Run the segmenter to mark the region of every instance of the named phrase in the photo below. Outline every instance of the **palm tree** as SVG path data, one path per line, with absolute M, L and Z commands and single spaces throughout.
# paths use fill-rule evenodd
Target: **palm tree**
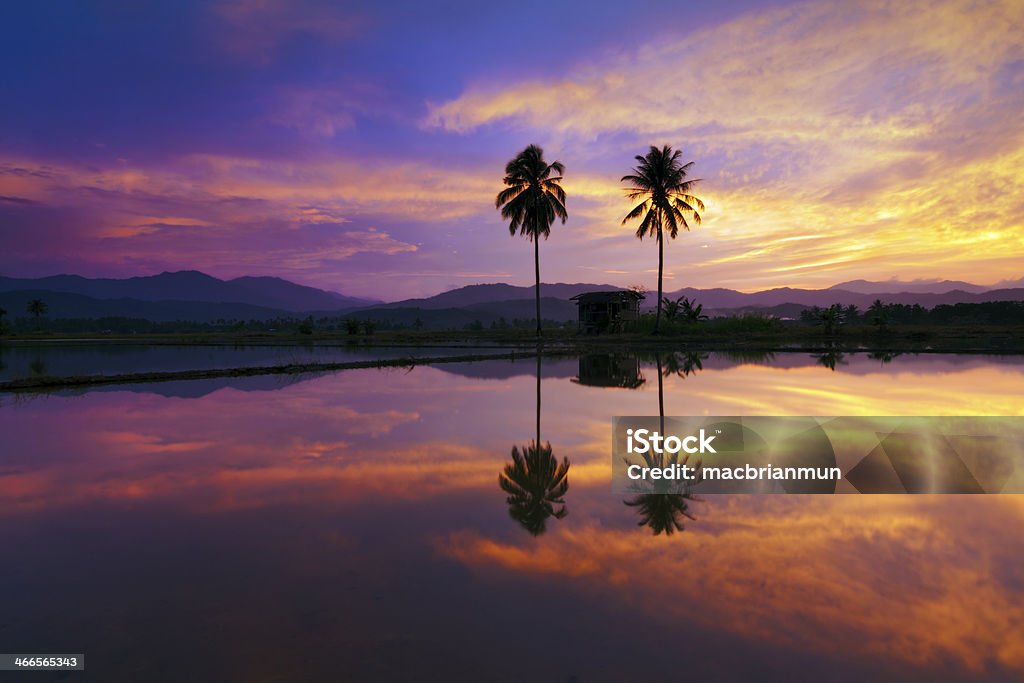
M 37 322 L 40 316 L 45 315 L 48 311 L 48 306 L 42 299 L 33 299 L 27 304 L 26 311 L 34 316 Z
M 673 300 L 668 297 L 664 297 L 661 303 L 661 307 L 664 312 L 666 319 L 671 322 L 675 319 L 680 312 L 683 297 Z
M 681 313 L 684 319 L 688 322 L 698 322 L 709 319 L 707 315 L 703 313 L 703 305 L 696 303 L 696 299 L 692 301 L 684 297 L 681 306 Z
M 620 181 L 631 184 L 626 192 L 630 200 L 642 199 L 641 203 L 632 209 L 622 221 L 623 225 L 634 219 L 643 217 L 635 235 L 641 240 L 646 236 L 655 236 L 659 246 L 658 294 L 657 301 L 662 302 L 663 278 L 663 233 L 667 230 L 670 237 L 676 239 L 680 226 L 687 230 L 691 229 L 687 219 L 697 225 L 702 221 L 699 212 L 705 209 L 703 202 L 689 192 L 699 180 L 687 180 L 686 176 L 694 162 L 680 163 L 681 152 L 666 144 L 660 149 L 652 145 L 646 156 L 635 156 L 638 163 L 632 174 L 624 176 Z M 660 332 L 661 306 L 657 307 L 655 333 Z
M 824 332 L 826 336 L 832 336 L 837 328 L 842 323 L 841 308 L 839 304 L 834 304 L 828 308 L 820 311 L 819 318 L 824 326 Z
M 689 511 L 689 501 L 698 500 L 689 490 L 689 486 L 666 480 L 658 480 L 647 484 L 646 491 L 624 502 L 627 506 L 638 508 L 640 516 L 639 526 L 648 526 L 655 536 L 664 533 L 667 537 L 675 532 L 684 530 L 683 518 L 695 519 Z M 673 353 L 667 369 L 663 369 L 661 355 L 659 351 L 656 356 L 659 396 L 659 426 L 661 435 L 665 433 L 663 378 L 671 374 L 673 365 L 677 363 L 677 359 Z M 684 464 L 688 461 L 688 456 L 683 456 L 681 464 L 679 454 L 659 454 L 649 453 L 642 456 L 648 467 L 663 467 L 667 465 Z M 700 369 L 700 357 L 697 353 L 696 366 Z
M 549 237 L 551 224 L 559 217 L 564 225 L 567 219 L 565 192 L 559 184 L 564 174 L 564 165 L 558 161 L 548 164 L 543 157 L 543 149 L 532 143 L 507 164 L 503 181 L 506 186 L 496 197 L 495 204 L 504 219 L 509 220 L 510 235 L 525 235 L 534 242 L 535 260 L 537 337 L 541 336 L 539 237 Z
M 567 476 L 571 465 L 566 457 L 560 463 L 553 454 L 550 442 L 541 446 L 540 435 L 541 393 L 541 357 L 538 349 L 537 362 L 536 413 L 536 438 L 528 445 L 521 448 L 514 445 L 511 452 L 512 462 L 506 465 L 499 475 L 499 485 L 508 495 L 509 515 L 533 536 L 538 536 L 545 531 L 546 520 L 550 517 L 562 520 L 568 513 L 564 498 L 569 488 Z

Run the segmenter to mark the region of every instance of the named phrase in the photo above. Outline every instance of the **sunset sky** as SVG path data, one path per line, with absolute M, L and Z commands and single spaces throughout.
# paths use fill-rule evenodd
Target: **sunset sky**
M 296 0 L 148 3 L 7 3 L 0 32 L 0 275 L 39 276 L 63 272 L 119 277 L 195 268 L 220 277 L 275 275 L 348 294 L 398 299 L 480 282 L 533 283 L 532 251 L 524 238 L 511 239 L 493 205 L 506 160 L 531 142 L 566 165 L 569 222 L 556 225 L 540 253 L 544 281 L 655 285 L 657 248 L 619 223 L 630 207 L 618 182 L 650 144 L 673 144 L 692 161 L 707 208 L 703 225 L 666 246 L 666 288 L 719 286 L 752 291 L 777 286 L 827 286 L 846 279 L 953 278 L 989 284 L 1024 274 L 1024 2 L 988 2 L 636 3 L 576 2 L 300 2 Z

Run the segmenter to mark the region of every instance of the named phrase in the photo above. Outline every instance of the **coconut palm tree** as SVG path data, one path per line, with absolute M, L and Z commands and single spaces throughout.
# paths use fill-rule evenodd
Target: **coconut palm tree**
M 664 253 L 663 248 L 665 231 L 674 240 L 677 236 L 680 228 L 690 230 L 690 220 L 695 226 L 701 222 L 700 212 L 705 208 L 702 201 L 690 193 L 698 180 L 687 180 L 687 174 L 694 162 L 680 163 L 681 152 L 666 144 L 661 149 L 652 145 L 645 156 L 636 156 L 637 165 L 632 174 L 624 176 L 620 181 L 630 184 L 626 191 L 629 200 L 642 199 L 641 203 L 634 207 L 622 221 L 623 225 L 634 219 L 643 218 L 635 234 L 641 240 L 646 236 L 655 236 L 659 247 L 658 292 L 657 301 L 662 302 Z M 655 333 L 660 332 L 661 306 L 657 306 Z
M 521 448 L 514 445 L 511 452 L 512 462 L 506 465 L 499 475 L 499 485 L 507 495 L 506 501 L 509 506 L 509 515 L 533 536 L 538 536 L 545 531 L 546 521 L 550 516 L 560 520 L 569 514 L 564 500 L 569 487 L 567 475 L 571 465 L 566 457 L 560 463 L 553 454 L 550 442 L 541 446 L 540 437 L 541 393 L 541 357 L 538 351 L 537 360 L 536 412 L 536 437 L 530 444 Z
M 40 316 L 45 315 L 48 311 L 48 306 L 42 299 L 33 299 L 26 305 L 26 311 L 30 314 L 34 316 L 38 328 L 38 325 Z
M 566 195 L 560 183 L 565 170 L 562 162 L 556 161 L 549 164 L 544 160 L 542 147 L 531 144 L 506 165 L 503 182 L 507 187 L 496 196 L 495 204 L 504 219 L 509 220 L 510 235 L 514 236 L 518 233 L 533 241 L 535 254 L 537 336 L 541 336 L 539 248 L 539 237 L 549 237 L 551 224 L 559 217 L 564 225 L 567 219 Z

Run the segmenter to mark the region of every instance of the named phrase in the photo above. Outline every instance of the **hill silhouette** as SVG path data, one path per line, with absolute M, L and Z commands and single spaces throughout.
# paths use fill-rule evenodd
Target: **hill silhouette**
M 0 304 L 13 318 L 22 315 L 28 302 L 37 298 L 48 302 L 49 318 L 86 318 L 119 317 L 160 321 L 272 320 L 277 318 L 322 317 L 352 317 L 404 325 L 421 324 L 428 328 L 452 328 L 533 319 L 535 287 L 498 283 L 472 284 L 429 297 L 384 303 L 301 285 L 280 278 L 251 276 L 222 280 L 197 271 L 180 271 L 122 279 L 94 279 L 73 275 L 61 275 L 32 279 L 0 277 Z M 916 282 L 855 280 L 823 289 L 776 288 L 750 293 L 724 288 L 703 289 L 688 287 L 664 293 L 673 299 L 685 296 L 702 304 L 706 313 L 716 315 L 758 312 L 795 318 L 802 309 L 815 306 L 826 307 L 837 303 L 867 309 L 876 298 L 888 304 L 918 304 L 927 308 L 947 304 L 1024 300 L 1024 287 L 993 288 L 959 281 Z M 546 321 L 574 321 L 577 312 L 572 297 L 584 292 L 621 289 L 607 284 L 575 283 L 542 284 L 542 311 Z M 653 311 L 654 295 L 649 293 L 643 307 Z M 880 291 L 888 286 L 900 291 Z

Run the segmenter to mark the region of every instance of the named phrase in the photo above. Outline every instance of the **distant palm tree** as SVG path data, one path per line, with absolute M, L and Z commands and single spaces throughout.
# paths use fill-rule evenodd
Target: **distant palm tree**
M 33 299 L 27 304 L 26 311 L 34 316 L 37 322 L 40 316 L 45 315 L 48 311 L 48 306 L 42 299 Z
M 703 314 L 703 305 L 696 303 L 696 299 L 692 301 L 684 297 L 681 306 L 681 313 L 683 318 L 689 322 L 698 322 L 709 319 L 707 315 Z
M 635 235 L 642 240 L 644 236 L 654 236 L 659 244 L 658 302 L 662 302 L 663 280 L 663 234 L 666 229 L 673 240 L 677 237 L 680 226 L 689 231 L 688 217 L 696 225 L 702 221 L 698 211 L 704 211 L 703 201 L 689 193 L 700 180 L 686 180 L 687 172 L 693 166 L 693 162 L 682 164 L 679 159 L 682 153 L 667 144 L 660 149 L 652 145 L 647 155 L 634 157 L 638 163 L 632 174 L 624 176 L 621 181 L 630 184 L 626 194 L 630 200 L 642 199 L 643 201 L 631 210 L 623 220 L 621 224 L 643 217 Z M 655 333 L 660 332 L 661 306 L 657 306 Z
M 673 300 L 668 297 L 664 297 L 661 303 L 661 307 L 667 321 L 673 321 L 679 314 L 683 297 Z
M 565 171 L 563 164 L 557 160 L 549 164 L 544 160 L 542 148 L 531 144 L 506 164 L 504 181 L 506 188 L 496 196 L 495 207 L 501 210 L 502 218 L 509 220 L 510 235 L 525 235 L 534 242 L 535 259 L 537 336 L 541 336 L 539 237 L 549 237 L 551 224 L 559 217 L 564 225 L 567 219 L 565 192 L 559 184 Z
M 880 299 L 876 299 L 869 308 L 867 313 L 870 317 L 870 321 L 877 329 L 881 330 L 885 328 L 887 324 L 886 306 Z
M 824 326 L 824 332 L 826 336 L 832 336 L 842 322 L 842 310 L 839 304 L 834 304 L 828 308 L 824 309 L 819 312 L 819 318 Z

